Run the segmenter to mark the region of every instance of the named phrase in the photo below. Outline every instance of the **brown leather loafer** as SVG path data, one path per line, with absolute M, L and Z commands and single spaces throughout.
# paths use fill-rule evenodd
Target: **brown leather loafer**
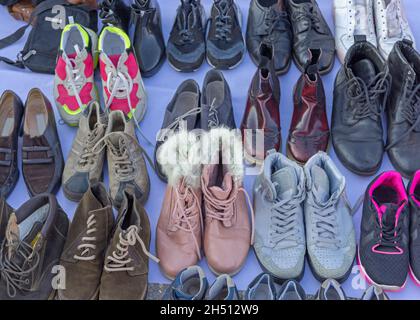
M 22 168 L 24 179 L 30 195 L 32 196 L 43 193 L 55 193 L 60 186 L 64 163 L 61 147 L 57 131 L 54 113 L 50 103 L 39 89 L 32 89 L 28 95 L 25 107 L 23 130 L 22 159 Z

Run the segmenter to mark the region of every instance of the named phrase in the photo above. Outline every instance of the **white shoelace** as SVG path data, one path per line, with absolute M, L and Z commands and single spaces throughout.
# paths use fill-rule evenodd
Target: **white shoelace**
M 79 254 L 81 255 L 74 255 L 74 259 L 82 261 L 91 261 L 95 259 L 95 255 L 93 254 L 87 256 L 92 248 L 92 250 L 96 250 L 96 245 L 88 242 L 92 242 L 97 240 L 95 236 L 89 236 L 97 231 L 97 228 L 95 227 L 96 223 L 95 215 L 94 214 L 90 214 L 87 220 L 87 229 L 86 236 L 82 237 L 82 244 L 81 244 L 76 248 L 79 250 L 84 250 Z
M 77 56 L 79 56 L 81 52 L 78 46 L 74 46 L 76 53 L 76 58 L 70 58 L 63 52 L 63 58 L 66 64 L 66 74 L 70 76 L 67 80 L 80 108 L 83 108 L 83 104 L 81 100 L 79 92 L 83 87 L 85 83 L 85 80 L 82 74 L 79 64 L 80 62 L 77 61 Z

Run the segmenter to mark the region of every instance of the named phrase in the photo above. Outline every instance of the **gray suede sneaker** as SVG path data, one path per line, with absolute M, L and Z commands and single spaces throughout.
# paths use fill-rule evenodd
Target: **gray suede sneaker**
M 299 279 L 303 276 L 306 247 L 303 214 L 303 203 L 305 196 L 305 182 L 303 169 L 298 165 L 281 154 L 270 150 L 265 160 L 262 172 L 255 182 L 254 189 L 255 233 L 254 247 L 257 258 L 263 269 L 278 279 Z
M 99 151 L 106 146 L 109 178 L 109 191 L 114 207 L 119 208 L 123 199 L 123 193 L 126 188 L 131 189 L 138 201 L 143 204 L 147 201 L 150 189 L 150 181 L 144 157 L 145 152 L 138 142 L 135 132 L 133 121 L 127 121 L 122 111 L 117 110 L 110 113 L 107 130 L 103 139 L 103 144 Z
M 78 131 L 73 142 L 72 148 L 66 161 L 62 179 L 63 191 L 65 195 L 69 200 L 76 201 L 80 201 L 84 194 L 88 190 L 90 182 L 97 182 L 101 180 L 104 160 L 104 150 L 96 154 L 93 149 L 96 143 L 105 135 L 106 125 L 98 102 L 94 101 L 85 109 L 80 118 Z
M 331 278 L 341 282 L 347 279 L 349 275 L 354 261 L 356 248 L 355 233 L 351 212 L 345 193 L 345 179 L 325 152 L 319 152 L 311 158 L 304 167 L 306 178 L 307 193 L 304 207 L 306 228 L 308 259 L 313 273 L 316 278 L 321 281 Z

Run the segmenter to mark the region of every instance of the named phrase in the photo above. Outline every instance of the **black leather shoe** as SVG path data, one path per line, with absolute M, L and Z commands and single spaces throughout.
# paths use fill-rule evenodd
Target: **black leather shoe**
M 389 75 L 384 61 L 377 49 L 363 37 L 356 42 L 348 51 L 343 65 L 337 74 L 334 87 L 334 94 L 332 118 L 332 140 L 336 154 L 346 168 L 359 175 L 372 175 L 380 168 L 384 152 L 383 131 L 381 117 L 383 108 L 389 87 Z
M 132 40 L 138 63 L 143 77 L 151 77 L 160 69 L 165 58 L 165 43 L 162 32 L 161 12 L 157 0 L 134 0 L 132 7 L 131 20 L 130 27 L 132 36 Z
M 309 59 L 308 53 L 310 49 L 322 49 L 322 55 L 319 64 L 319 70 L 320 74 L 326 74 L 332 69 L 335 57 L 335 42 L 332 33 L 321 12 L 315 0 L 287 0 L 287 9 L 292 24 L 293 36 L 293 54 L 295 62 L 300 71 L 304 73 L 304 67 Z
M 260 47 L 263 42 L 271 45 L 274 51 L 274 63 L 276 72 L 278 75 L 286 73 L 290 67 L 293 35 L 292 34 L 291 27 L 283 0 L 252 0 L 250 5 L 246 35 L 246 44 L 252 60 L 258 67 L 260 64 Z
M 388 58 L 389 71 L 392 77 L 392 84 L 389 98 L 387 104 L 388 128 L 388 142 L 387 149 L 389 157 L 396 170 L 406 177 L 412 176 L 414 172 L 420 168 L 420 159 L 418 151 L 420 146 L 420 54 L 413 48 L 411 40 L 404 40 L 396 43 Z

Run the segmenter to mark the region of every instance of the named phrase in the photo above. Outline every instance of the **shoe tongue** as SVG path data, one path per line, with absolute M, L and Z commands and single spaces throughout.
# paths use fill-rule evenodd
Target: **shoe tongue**
M 20 236 L 20 231 L 19 226 L 17 223 L 17 219 L 16 214 L 12 213 L 8 221 L 8 223 L 6 229 L 5 237 L 7 242 L 8 249 L 8 253 L 9 259 L 13 253 L 17 248 L 19 242 Z
M 219 200 L 224 200 L 228 199 L 231 193 L 233 186 L 232 176 L 229 174 L 225 174 L 221 186 L 213 186 L 209 188 L 209 189 L 213 195 L 213 196 Z
M 292 198 L 292 196 L 296 194 L 297 188 L 297 177 L 295 171 L 292 167 L 285 167 L 278 170 L 271 175 L 271 179 L 276 191 L 276 198 L 280 200 L 286 200 Z
M 330 198 L 330 185 L 328 176 L 322 168 L 316 165 L 314 165 L 311 169 L 311 174 L 313 181 L 313 192 L 317 200 L 323 203 L 327 202 Z
M 353 64 L 352 67 L 353 74 L 357 77 L 361 78 L 367 85 L 370 84 L 375 77 L 376 75 L 376 70 L 374 64 L 368 59 L 363 59 Z
M 382 214 L 382 219 L 381 217 L 382 224 L 389 227 L 393 227 L 395 224 L 395 215 L 399 207 L 399 206 L 393 203 L 385 203 L 387 204 L 383 204 L 380 206 L 380 210 Z
M 222 14 L 226 14 L 229 10 L 231 6 L 231 0 L 216 0 L 215 2 L 217 6 L 217 7 Z

